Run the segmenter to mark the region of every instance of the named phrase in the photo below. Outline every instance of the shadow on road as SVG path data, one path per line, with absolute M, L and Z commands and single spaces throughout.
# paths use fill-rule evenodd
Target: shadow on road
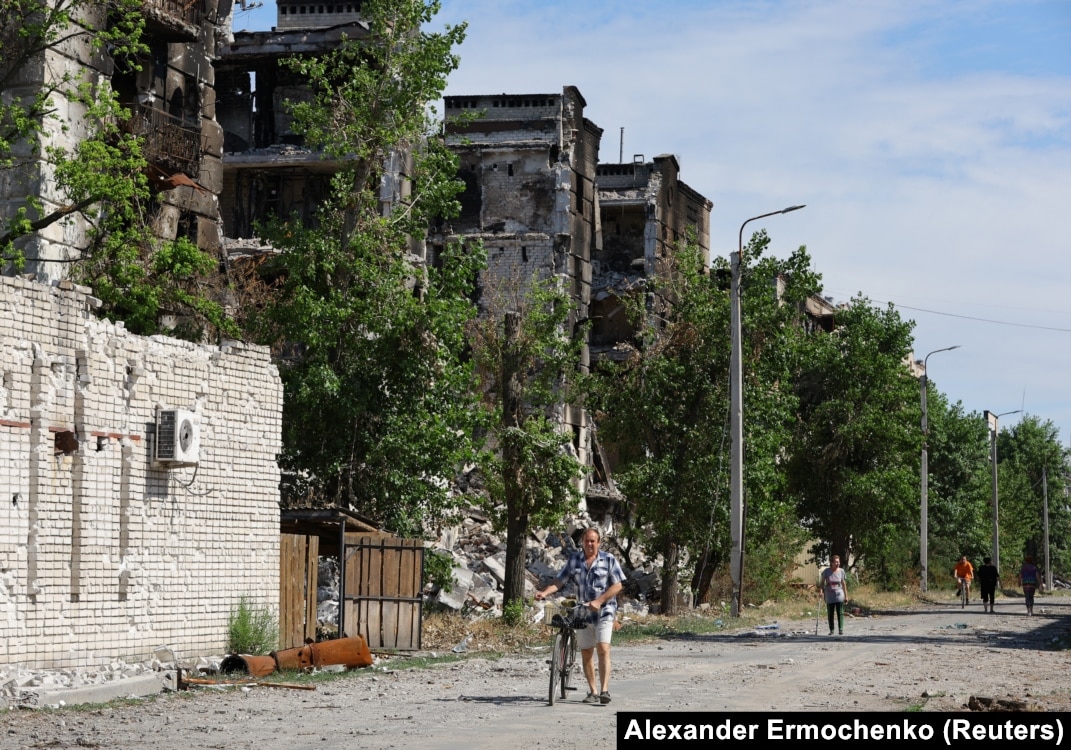
M 870 610 L 870 616 L 885 619 L 897 619 L 909 625 L 911 620 L 941 615 L 946 621 L 924 633 L 897 633 L 853 632 L 853 623 L 864 624 L 868 618 L 846 619 L 846 635 L 828 635 L 825 620 L 822 616 L 816 635 L 813 621 L 804 620 L 782 623 L 777 631 L 753 630 L 730 633 L 696 634 L 684 633 L 665 635 L 662 640 L 717 644 L 730 644 L 774 642 L 787 638 L 801 641 L 842 642 L 864 641 L 868 643 L 935 645 L 973 641 L 986 648 L 1042 650 L 1065 650 L 1071 647 L 1071 599 L 1043 597 L 1037 597 L 1029 629 L 1024 631 L 1020 622 L 1014 630 L 1003 624 L 1010 617 L 1028 619 L 1022 597 L 1011 594 L 997 600 L 995 614 L 983 613 L 980 602 L 973 602 L 963 610 L 957 600 L 947 602 L 929 601 L 907 610 Z

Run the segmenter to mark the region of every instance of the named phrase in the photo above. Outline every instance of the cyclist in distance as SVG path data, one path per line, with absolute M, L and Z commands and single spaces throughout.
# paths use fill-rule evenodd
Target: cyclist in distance
M 953 575 L 957 581 L 957 595 L 958 597 L 963 586 L 966 590 L 966 602 L 969 603 L 970 591 L 971 582 L 974 576 L 974 569 L 964 553 L 960 558 L 953 570 Z
M 586 604 L 591 612 L 590 626 L 577 631 L 577 644 L 581 651 L 584 675 L 589 685 L 589 692 L 583 703 L 605 705 L 611 701 L 609 687 L 611 666 L 610 645 L 617 607 L 616 595 L 621 591 L 624 578 L 623 570 L 614 556 L 599 549 L 601 534 L 597 528 L 591 527 L 584 531 L 580 550 L 573 554 L 554 580 L 545 588 L 535 594 L 535 600 L 541 600 L 564 587 L 570 581 L 576 581 L 578 601 Z M 599 685 L 596 684 L 593 655 L 598 652 Z

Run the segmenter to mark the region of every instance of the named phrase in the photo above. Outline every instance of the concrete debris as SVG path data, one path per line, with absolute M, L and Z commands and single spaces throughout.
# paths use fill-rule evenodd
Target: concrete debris
M 151 658 L 145 662 L 132 664 L 119 659 L 99 668 L 29 670 L 16 667 L 0 667 L 0 697 L 7 706 L 28 708 L 57 706 L 62 703 L 68 705 L 90 702 L 106 702 L 115 698 L 144 696 L 159 693 L 167 684 L 167 672 L 175 673 L 177 661 L 173 647 L 162 646 L 155 649 Z M 219 659 L 200 658 L 194 662 L 194 669 L 218 669 Z
M 967 704 L 970 711 L 983 712 L 1045 712 L 1045 707 L 1039 704 L 1015 699 L 998 699 L 982 696 L 970 696 Z
M 473 510 L 458 524 L 440 531 L 436 544 L 430 545 L 437 552 L 448 555 L 454 560 L 452 588 L 448 591 L 429 584 L 425 590 L 425 602 L 429 607 L 456 612 L 475 617 L 501 617 L 505 576 L 505 540 L 492 531 L 490 522 L 478 511 Z M 557 574 L 577 547 L 574 539 L 583 529 L 596 524 L 584 515 L 568 519 L 563 530 L 539 530 L 532 533 L 527 541 L 525 556 L 525 596 L 529 597 L 542 588 Z M 616 554 L 627 576 L 624 593 L 619 597 L 619 612 L 623 615 L 646 615 L 654 610 L 647 600 L 657 600 L 660 592 L 660 578 L 655 569 L 658 561 L 644 560 L 631 569 L 624 555 Z M 537 623 L 542 615 L 542 609 L 534 606 L 530 616 Z M 564 597 L 575 595 L 570 586 L 558 594 Z

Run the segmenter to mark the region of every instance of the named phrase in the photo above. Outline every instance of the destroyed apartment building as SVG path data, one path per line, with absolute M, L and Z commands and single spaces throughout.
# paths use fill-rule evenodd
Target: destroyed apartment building
M 711 202 L 679 179 L 679 164 L 674 156 L 660 156 L 649 162 L 637 155 L 631 163 L 600 164 L 598 158 L 603 130 L 584 116 L 586 101 L 576 87 L 566 86 L 561 93 L 447 96 L 445 102 L 447 144 L 459 157 L 460 176 L 465 183 L 460 216 L 445 223 L 431 245 L 457 240 L 481 240 L 489 261 L 479 283 L 482 295 L 522 287 L 532 279 L 558 278 L 574 303 L 570 324 L 591 323 L 581 365 L 585 370 L 594 358 L 613 355 L 620 344 L 634 341 L 636 330 L 624 311 L 622 297 L 634 293 L 644 293 L 650 314 L 665 313 L 667 301 L 647 294 L 644 280 L 669 272 L 677 243 L 690 236 L 708 261 Z M 612 460 L 597 440 L 591 420 L 580 406 L 565 406 L 565 423 L 573 430 L 575 451 L 592 470 L 584 490 L 586 510 L 597 520 L 609 519 L 618 496 L 612 481 Z
M 139 137 L 158 205 L 153 231 L 163 240 L 185 237 L 216 256 L 220 248 L 218 196 L 222 188 L 223 133 L 215 119 L 214 59 L 217 40 L 229 30 L 231 0 L 148 0 L 142 4 L 145 24 L 141 40 L 149 49 L 136 67 L 117 67 L 109 56 L 92 48 L 91 36 L 109 23 L 108 4 L 83 3 L 71 5 L 80 23 L 67 37 L 12 73 L 4 93 L 28 102 L 41 90 L 50 90 L 52 110 L 62 116 L 45 116 L 39 148 L 22 150 L 23 157 L 0 181 L 0 218 L 9 218 L 29 205 L 29 195 L 41 202 L 41 215 L 65 212 L 70 199 L 52 177 L 52 169 L 39 154 L 49 145 L 70 152 L 90 135 L 92 125 L 85 109 L 60 82 L 70 77 L 71 83 L 109 81 L 121 104 L 133 114 L 125 127 Z M 87 244 L 88 220 L 77 211 L 17 241 L 27 261 L 25 270 L 41 281 L 65 279 L 70 261 L 79 259 Z
M 359 13 L 360 3 L 325 5 L 279 0 L 277 25 L 270 31 L 237 31 L 220 47 L 214 73 L 220 98 L 217 116 L 223 131 L 222 190 L 220 211 L 227 252 L 233 258 L 270 250 L 256 237 L 256 226 L 271 218 L 296 216 L 307 224 L 315 220 L 315 211 L 329 193 L 331 178 L 341 164 L 306 146 L 303 137 L 294 131 L 287 102 L 307 101 L 311 95 L 306 80 L 286 67 L 285 60 L 297 56 L 319 56 L 339 47 L 345 40 L 359 42 L 369 37 L 369 26 Z M 388 173 L 381 176 L 380 209 L 386 216 L 407 187 L 401 176 L 407 163 L 405 153 L 397 153 Z M 423 260 L 423 238 L 414 238 L 412 253 Z

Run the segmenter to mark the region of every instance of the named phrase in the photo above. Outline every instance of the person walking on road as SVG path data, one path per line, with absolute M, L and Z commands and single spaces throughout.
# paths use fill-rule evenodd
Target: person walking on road
M 582 703 L 604 705 L 611 702 L 609 687 L 611 666 L 610 649 L 611 637 L 616 616 L 617 602 L 616 597 L 623 587 L 624 573 L 615 557 L 599 549 L 601 534 L 597 528 L 592 527 L 585 530 L 582 537 L 582 547 L 570 557 L 565 566 L 548 586 L 535 594 L 535 600 L 541 600 L 564 587 L 570 581 L 576 581 L 578 601 L 587 604 L 592 614 L 588 627 L 576 631 L 577 645 L 581 650 L 583 670 L 589 686 L 589 693 Z M 596 685 L 593 655 L 597 652 L 600 686 Z
M 995 596 L 996 588 L 999 582 L 999 572 L 992 562 L 989 556 L 983 558 L 983 565 L 978 568 L 976 572 L 976 576 L 979 582 L 983 606 L 983 611 L 994 612 Z
M 844 635 L 844 605 L 848 598 L 847 581 L 847 573 L 840 567 L 841 561 L 838 555 L 832 555 L 829 567 L 821 572 L 821 586 L 826 604 L 829 629 L 830 636 L 834 633 L 834 614 L 836 614 L 839 635 Z
M 970 591 L 970 586 L 974 576 L 974 569 L 964 553 L 960 558 L 953 570 L 953 575 L 957 582 L 957 598 L 960 594 L 962 586 L 966 588 L 966 602 L 969 603 Z
M 1033 615 L 1034 601 L 1035 594 L 1038 584 L 1038 570 L 1031 555 L 1027 555 L 1020 569 L 1019 576 L 1019 582 L 1024 594 L 1027 612 L 1028 617 Z

